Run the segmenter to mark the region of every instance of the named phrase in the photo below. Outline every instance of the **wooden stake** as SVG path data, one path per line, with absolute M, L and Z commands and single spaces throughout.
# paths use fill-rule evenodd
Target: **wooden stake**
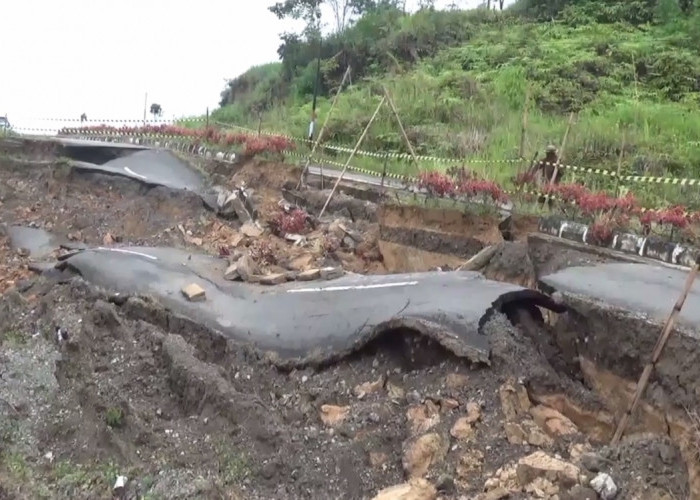
M 298 190 L 306 174 L 313 155 L 321 141 L 327 124 L 334 109 L 344 84 L 350 73 L 350 66 L 348 66 L 335 95 L 328 113 L 320 130 L 316 140 L 313 145 L 306 162 L 300 179 L 296 187 Z M 323 181 L 323 175 L 321 175 L 322 183 Z
M 616 176 L 615 197 L 619 197 L 620 177 L 622 162 L 626 140 L 626 136 L 625 131 L 623 131 L 621 147 L 617 165 Z
M 388 89 L 384 86 L 383 88 L 385 97 L 396 119 L 405 142 L 413 159 L 413 161 L 417 169 L 419 168 L 418 165 L 417 156 L 413 147 L 408 137 L 399 114 L 397 109 L 394 104 L 393 100 L 390 95 Z
M 343 177 L 349 165 L 360 146 L 375 119 L 386 100 L 386 95 L 382 97 L 382 98 L 370 120 L 366 126 L 346 162 L 341 172 L 341 173 L 331 191 L 318 217 L 320 219 L 323 215 L 331 199 Z
M 638 381 L 634 397 L 627 411 L 623 416 L 618 425 L 610 445 L 616 445 L 622 437 L 630 419 L 633 415 L 645 391 L 652 373 L 673 330 L 674 323 L 682 308 L 699 270 L 700 266 L 700 258 L 699 256 L 691 269 L 686 280 L 683 291 L 677 300 L 653 349 L 650 362 L 645 367 Z
M 552 177 L 550 180 L 550 185 L 552 185 L 558 173 L 559 167 L 562 158 L 564 154 L 565 147 L 568 137 L 573 121 L 575 115 L 574 112 L 571 112 L 566 130 L 561 143 L 560 150 Z
M 525 145 L 527 133 L 528 115 L 528 110 L 530 87 L 529 89 L 529 85 L 526 91 L 521 128 L 521 133 L 519 149 L 519 158 L 524 160 L 525 149 Z

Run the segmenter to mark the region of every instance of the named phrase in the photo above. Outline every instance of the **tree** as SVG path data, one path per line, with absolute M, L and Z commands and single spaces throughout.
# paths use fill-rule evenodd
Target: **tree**
M 152 103 L 150 107 L 150 113 L 154 116 L 154 120 L 155 120 L 157 116 L 161 116 L 162 114 L 162 109 L 161 105 L 156 103 Z
M 340 33 L 348 26 L 353 16 L 360 16 L 381 4 L 387 2 L 385 0 L 284 0 L 269 7 L 269 10 L 280 19 L 286 18 L 301 19 L 305 21 L 307 25 L 306 32 L 313 32 L 320 29 L 321 7 L 324 3 L 332 9 L 335 22 L 335 30 Z

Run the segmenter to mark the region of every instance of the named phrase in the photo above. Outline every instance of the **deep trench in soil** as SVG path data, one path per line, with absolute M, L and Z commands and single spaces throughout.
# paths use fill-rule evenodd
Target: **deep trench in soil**
M 278 370 L 253 349 L 234 344 L 211 331 L 178 318 L 154 304 L 134 299 L 115 301 L 72 277 L 66 285 L 24 272 L 13 280 L 27 290 L 3 295 L 0 322 L 31 335 L 41 331 L 40 339 L 15 345 L 3 334 L 4 367 L 31 370 L 19 353 L 26 344 L 42 350 L 33 356 L 50 366 L 56 325 L 72 331 L 69 343 L 58 347 L 61 359 L 55 366 L 56 392 L 42 382 L 37 403 L 48 409 L 48 422 L 25 418 L 34 430 L 16 432 L 42 455 L 49 449 L 63 463 L 109 462 L 135 475 L 135 492 L 159 491 L 172 499 L 223 494 L 228 488 L 246 498 L 302 498 L 317 490 L 352 498 L 372 496 L 380 489 L 405 480 L 405 448 L 415 437 L 411 427 L 448 437 L 457 413 L 467 402 L 479 405 L 481 417 L 473 438 L 463 443 L 458 439 L 426 476 L 439 485 L 446 475 L 454 480 L 442 485 L 444 499 L 483 492 L 484 480 L 533 449 L 533 444 L 503 437 L 504 424 L 523 430 L 530 417 L 507 415 L 497 395 L 524 382 L 530 406 L 552 408 L 575 424 L 578 434 L 558 436 L 543 449 L 567 457 L 575 446 L 589 446 L 622 489 L 624 498 L 652 498 L 650 491 L 684 499 L 697 487 L 697 455 L 693 456 L 693 443 L 684 441 L 693 420 L 680 417 L 670 426 L 667 408 L 645 407 L 633 427 L 633 436 L 617 447 L 605 446 L 617 418 L 629 399 L 629 380 L 614 376 L 614 368 L 582 360 L 561 331 L 571 324 L 568 312 L 557 318 L 536 308 L 514 305 L 488 322 L 484 331 L 492 341 L 494 362 L 490 368 L 470 365 L 434 342 L 411 331 L 390 331 L 332 366 Z M 145 190 L 134 182 L 94 176 L 58 175 L 42 166 L 29 170 L 9 167 L 0 193 L 2 221 L 40 225 L 88 244 L 102 244 L 107 234 L 124 243 L 181 245 L 194 251 L 219 251 L 222 236 L 215 215 L 205 210 L 195 197 L 158 188 Z M 504 243 L 498 219 L 430 208 L 385 206 L 339 194 L 329 212 L 374 234 L 366 247 L 339 250 L 324 259 L 352 266 L 358 272 L 391 273 L 454 269 L 487 245 L 501 245 L 492 260 L 481 270 L 488 278 L 534 287 L 541 271 L 572 264 L 571 254 L 557 259 L 527 243 L 534 221 L 517 218 L 508 230 L 512 241 Z M 263 217 L 274 208 L 285 184 L 297 177 L 255 165 L 240 168 L 232 182 L 245 177 L 263 200 Z M 0 393 L 14 423 L 36 408 L 24 399 L 35 389 L 11 386 L 13 391 Z M 43 480 L 66 498 L 80 491 L 77 485 L 55 482 L 56 471 Z M 484 457 L 478 469 L 459 468 L 468 453 Z M 312 211 L 324 194 L 305 192 L 303 204 Z M 15 464 L 0 471 L 0 483 L 18 478 L 8 476 Z M 331 411 L 343 415 L 337 423 L 329 424 Z M 181 235 L 176 224 L 183 224 L 192 235 Z M 214 241 L 210 246 L 193 241 L 197 237 Z M 48 186 L 51 194 L 45 199 L 37 194 Z M 193 478 L 199 476 L 206 479 L 195 488 Z M 586 474 L 595 475 L 596 470 L 581 465 Z M 36 494 L 22 485 L 19 494 Z M 278 250 L 288 243 L 271 241 Z M 289 260 L 303 257 L 292 252 Z

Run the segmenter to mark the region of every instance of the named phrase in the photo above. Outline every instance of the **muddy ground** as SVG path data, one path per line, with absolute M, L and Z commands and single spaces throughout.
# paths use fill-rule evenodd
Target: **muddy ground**
M 473 366 L 409 332 L 394 332 L 333 366 L 287 372 L 272 367 L 247 346 L 200 341 L 214 335 L 143 299 L 119 301 L 72 276 L 37 276 L 29 271 L 30 258 L 8 248 L 6 238 L 0 243 L 0 498 L 184 498 L 275 499 L 374 498 L 382 489 L 403 484 L 402 489 L 386 490 L 381 499 L 599 498 L 588 483 L 601 472 L 609 474 L 619 491 L 616 498 L 688 498 L 686 469 L 675 444 L 661 437 L 638 435 L 611 449 L 552 408 L 535 402 L 534 393 L 579 395 L 578 402 L 596 413 L 596 397 L 580 383 L 564 375 L 547 349 L 547 326 L 528 323 L 515 327 L 504 316 L 497 315 L 484 327 L 494 346 L 492 367 Z M 195 196 L 159 189 L 145 190 L 131 182 L 107 177 L 78 175 L 48 155 L 53 168 L 15 158 L 0 158 L 0 220 L 13 223 L 32 223 L 74 241 L 89 244 L 173 245 L 212 253 L 272 246 L 273 261 L 264 265 L 273 268 L 338 263 L 355 272 L 397 272 L 438 266 L 443 254 L 431 252 L 428 259 L 413 258 L 408 270 L 398 258 L 388 270 L 379 239 L 380 220 L 352 220 L 337 212 L 320 229 L 319 239 L 341 238 L 327 227 L 338 218 L 363 236 L 361 243 L 297 247 L 268 230 L 261 236 L 242 236 L 239 223 L 217 219 Z M 281 188 L 299 173 L 254 162 L 232 171 L 206 164 L 232 186 L 243 180 L 257 192 L 264 221 L 276 218 Z M 517 282 L 533 267 L 525 260 L 527 244 L 503 245 L 485 272 L 495 278 Z M 489 224 L 466 220 L 479 229 L 484 245 L 499 241 Z M 434 216 L 409 210 L 413 227 L 434 226 Z M 385 225 L 407 224 L 394 208 L 386 210 Z M 125 492 L 112 490 L 119 475 L 127 478 Z M 445 232 L 460 233 L 462 227 L 446 218 Z M 56 338 L 57 327 L 68 336 Z M 445 253 L 445 262 L 459 263 Z

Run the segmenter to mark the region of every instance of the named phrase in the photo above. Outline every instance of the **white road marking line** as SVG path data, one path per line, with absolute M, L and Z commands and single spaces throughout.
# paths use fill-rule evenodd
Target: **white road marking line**
M 318 287 L 313 288 L 293 289 L 287 290 L 287 293 L 316 292 L 342 291 L 349 290 L 353 290 L 374 289 L 394 287 L 413 286 L 419 283 L 417 281 L 412 281 L 408 282 L 384 283 L 366 285 L 344 286 Z
M 148 178 L 133 171 L 128 167 L 124 167 L 124 170 L 131 175 L 138 177 L 144 180 L 145 180 Z
M 97 247 L 97 250 L 102 250 L 136 255 L 148 258 L 152 260 L 158 260 L 158 258 L 154 256 L 148 254 L 130 250 L 118 248 L 113 248 Z

